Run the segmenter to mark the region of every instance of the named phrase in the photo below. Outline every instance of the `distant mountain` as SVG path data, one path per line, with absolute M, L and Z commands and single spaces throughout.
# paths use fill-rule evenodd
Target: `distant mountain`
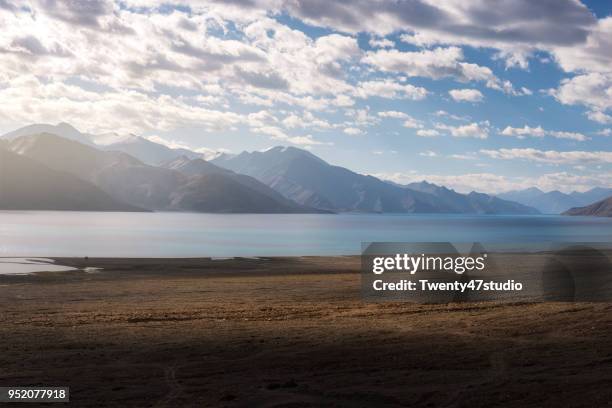
M 187 175 L 177 170 L 148 165 L 125 153 L 112 151 L 104 151 L 50 134 L 41 134 L 21 137 L 12 141 L 8 146 L 12 151 L 36 160 L 53 169 L 66 172 L 93 183 L 113 197 L 136 206 L 154 210 L 181 211 L 272 213 L 293 212 L 308 212 L 308 210 L 284 199 L 277 200 L 244 185 L 221 173 L 204 176 L 200 175 Z
M 184 156 L 191 158 L 201 158 L 202 154 L 186 149 L 176 149 L 170 148 L 162 144 L 153 142 L 145 138 L 134 135 L 120 135 L 115 133 L 111 133 L 95 135 L 81 132 L 69 124 L 65 123 L 61 123 L 57 125 L 43 124 L 35 124 L 24 127 L 0 136 L 0 140 L 6 140 L 11 141 L 20 137 L 47 133 L 56 135 L 63 138 L 79 142 L 102 150 L 124 152 L 136 158 L 145 164 L 156 165 Z
M 569 195 L 574 198 L 584 206 L 588 205 L 612 196 L 612 188 L 605 188 L 597 187 L 582 193 L 578 192 L 573 192 Z
M 374 177 L 358 174 L 341 167 L 331 165 L 309 152 L 291 147 L 276 147 L 263 152 L 244 152 L 236 156 L 222 156 L 212 161 L 212 163 L 236 172 L 254 177 L 277 191 L 286 197 L 304 205 L 335 211 L 381 212 L 393 213 L 501 213 L 505 211 L 512 213 L 530 214 L 536 211 L 517 204 L 513 205 L 502 200 L 493 200 L 488 196 L 474 195 L 470 197 L 445 189 L 444 194 L 441 189 L 437 195 L 425 188 L 408 188 L 388 183 Z M 496 204 L 504 205 L 497 209 Z
M 571 208 L 584 206 L 612 195 L 612 188 L 595 188 L 585 192 L 574 192 L 567 194 L 556 190 L 548 192 L 544 192 L 536 188 L 531 188 L 524 190 L 513 191 L 497 195 L 501 198 L 514 201 L 533 207 L 546 214 L 559 214 Z
M 151 165 L 158 165 L 183 156 L 193 159 L 202 157 L 202 154 L 185 149 L 173 149 L 161 144 L 153 142 L 142 137 L 135 136 L 131 136 L 120 141 L 101 147 L 108 151 L 118 151 L 126 153 L 138 159 L 144 163 Z
M 88 145 L 93 145 L 93 136 L 91 135 L 82 133 L 68 123 L 60 123 L 56 125 L 44 124 L 33 124 L 2 135 L 0 139 L 8 140 L 10 141 L 23 136 L 46 133 L 52 134 Z
M 80 179 L 69 173 L 53 170 L 33 160 L 0 148 L 0 209 L 7 210 L 62 210 L 85 211 L 144 211 L 136 207 L 120 202 L 89 182 Z
M 572 208 L 564 213 L 564 215 L 580 216 L 578 215 L 588 216 L 612 217 L 612 196 L 587 206 L 582 207 L 578 207 Z
M 294 212 L 312 212 L 313 208 L 308 207 L 299 204 L 285 197 L 273 189 L 254 178 L 246 175 L 236 173 L 230 170 L 222 168 L 202 159 L 192 159 L 184 156 L 164 164 L 163 167 L 179 171 L 188 176 L 205 176 L 214 175 L 220 179 L 228 179 L 258 193 L 259 194 L 270 198 L 277 202 L 281 203 L 287 208 L 294 208 Z
M 414 190 L 428 193 L 433 195 L 441 201 L 457 209 L 457 212 L 466 213 L 493 214 L 538 214 L 537 210 L 531 207 L 523 205 L 513 201 L 504 200 L 490 195 L 476 192 L 472 192 L 468 194 L 461 194 L 451 189 L 423 181 L 419 183 L 412 183 L 404 186 Z

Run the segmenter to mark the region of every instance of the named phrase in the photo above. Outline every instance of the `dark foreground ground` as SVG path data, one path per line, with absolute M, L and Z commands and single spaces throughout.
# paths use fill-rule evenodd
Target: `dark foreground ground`
M 367 407 L 399 406 L 422 407 L 612 407 L 612 303 L 472 303 L 441 305 L 420 305 L 405 303 L 369 304 L 359 300 L 359 258 L 280 258 L 268 260 L 59 260 L 65 264 L 103 267 L 105 272 L 86 274 L 81 272 L 18 277 L 0 277 L 0 385 L 68 385 L 71 389 L 71 406 L 164 407 L 306 407 L 310 406 Z

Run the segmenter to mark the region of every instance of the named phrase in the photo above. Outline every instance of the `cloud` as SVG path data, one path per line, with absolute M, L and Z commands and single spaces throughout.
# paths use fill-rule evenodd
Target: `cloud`
M 605 124 L 612 124 L 612 115 L 609 115 L 604 113 L 600 111 L 591 111 L 587 112 L 587 118 L 598 123 Z
M 432 174 L 426 174 L 414 172 L 406 173 L 378 173 L 373 175 L 382 179 L 391 181 L 401 184 L 408 184 L 414 182 L 426 181 L 451 188 L 463 193 L 475 191 L 491 194 L 497 194 L 508 191 L 537 187 L 544 191 L 560 190 L 569 193 L 573 191 L 586 191 L 595 187 L 609 187 L 612 183 L 612 174 L 584 174 L 578 175 L 565 172 L 547 173 L 541 175 L 524 177 L 516 176 L 507 176 L 491 173 L 469 173 L 454 175 Z
M 602 151 L 558 151 L 552 150 L 544 151 L 531 148 L 524 148 L 506 149 L 493 150 L 481 149 L 480 153 L 493 159 L 512 160 L 523 160 L 551 164 L 577 164 L 600 163 L 612 163 L 612 152 Z
M 585 40 L 573 46 L 558 46 L 552 48 L 552 52 L 555 59 L 562 68 L 567 72 L 585 72 L 612 73 L 612 17 L 609 16 L 598 20 L 595 24 L 590 26 Z
M 612 136 L 612 129 L 608 128 L 606 129 L 601 130 L 595 133 L 598 135 L 603 136 Z
M 356 0 L 349 3 L 319 0 L 287 2 L 283 9 L 313 25 L 328 27 L 352 33 L 371 32 L 383 36 L 397 31 L 404 32 L 401 40 L 420 46 L 445 45 L 466 45 L 500 50 L 497 57 L 504 59 L 508 67 L 515 66 L 526 68 L 528 58 L 538 49 L 559 53 L 558 58 L 564 67 L 570 68 L 573 61 L 579 61 L 581 56 L 589 56 L 592 61 L 594 55 L 601 54 L 597 39 L 605 39 L 609 25 L 598 21 L 586 6 L 575 0 L 549 0 L 536 2 L 528 0 L 505 1 L 496 0 L 492 3 L 484 1 L 455 1 L 437 2 L 425 0 L 379 1 Z M 584 47 L 583 51 L 576 50 Z
M 356 128 L 352 127 L 347 127 L 349 128 L 345 128 L 343 131 L 345 134 L 354 136 L 356 135 L 360 135 L 364 133 L 361 129 Z
M 524 127 L 518 128 L 507 126 L 500 134 L 507 136 L 516 137 L 520 139 L 524 139 L 527 137 L 533 137 L 540 138 L 546 136 L 551 136 L 560 139 L 566 139 L 578 141 L 585 141 L 590 139 L 583 134 L 576 132 L 556 131 L 546 130 L 539 126 L 534 128 L 526 125 Z
M 418 129 L 423 128 L 423 126 L 422 122 L 412 117 L 407 117 L 404 121 L 402 125 L 402 126 L 407 128 Z
M 572 78 L 562 80 L 560 85 L 557 89 L 549 91 L 557 100 L 563 104 L 572 105 L 584 105 L 596 111 L 602 112 L 612 108 L 612 75 L 607 75 L 599 73 L 591 73 L 578 75 Z
M 587 8 L 577 2 L 570 0 L 557 0 L 551 8 L 552 2 L 534 2 L 527 0 L 518 0 L 510 2 L 497 1 L 493 4 L 483 1 L 463 2 L 455 1 L 441 2 L 410 0 L 400 2 L 386 1 L 377 1 L 375 6 L 368 0 L 358 0 L 348 3 L 337 1 L 302 1 L 287 2 L 286 11 L 312 24 L 337 28 L 350 32 L 364 31 L 385 34 L 400 30 L 411 31 L 428 43 L 445 43 L 454 38 L 480 45 L 495 43 L 512 45 L 520 42 L 551 44 L 574 44 L 585 39 L 586 35 L 585 28 L 594 23 L 594 18 Z
M 99 92 L 87 91 L 77 86 L 60 82 L 44 83 L 32 76 L 23 76 L 11 83 L 11 87 L 0 89 L 0 100 L 10 100 L 11 104 L 0 104 L 0 121 L 17 124 L 37 122 L 57 123 L 63 121 L 68 122 L 87 132 L 94 133 L 116 132 L 121 133 L 142 133 L 146 131 L 166 131 L 185 126 L 198 126 L 209 131 L 231 128 L 246 122 L 246 117 L 234 112 L 211 109 L 197 104 L 197 102 L 178 99 L 165 94 L 153 95 L 132 90 Z
M 406 113 L 397 111 L 382 111 L 377 113 L 379 117 L 390 118 L 401 119 L 405 119 L 409 117 Z
M 422 100 L 427 96 L 428 92 L 425 88 L 414 86 L 410 84 L 402 84 L 389 80 L 385 80 L 381 81 L 370 81 L 359 83 L 357 90 L 357 96 L 364 98 L 373 97 L 371 96 L 393 99 L 401 99 Z
M 478 103 L 476 102 L 481 102 L 484 98 L 483 94 L 479 90 L 473 89 L 454 89 L 449 91 L 449 95 L 451 96 L 453 100 L 460 102 L 462 101 L 469 102 Z
M 502 83 L 488 67 L 481 66 L 463 61 L 463 53 L 460 47 L 440 47 L 428 50 L 404 52 L 397 50 L 380 50 L 367 53 L 362 62 L 374 66 L 383 71 L 400 73 L 413 77 L 425 77 L 433 79 L 453 78 L 461 82 L 485 82 L 488 87 L 496 89 L 503 89 Z
M 463 138 L 468 138 L 487 139 L 489 134 L 490 123 L 487 121 L 478 123 L 474 122 L 466 125 L 456 126 L 452 126 L 445 124 L 439 123 L 434 126 L 438 129 L 446 131 L 454 137 Z
M 427 151 L 419 153 L 419 156 L 427 157 L 432 158 L 440 156 L 435 152 L 430 150 Z
M 287 135 L 281 128 L 274 126 L 253 127 L 252 131 L 256 133 L 268 135 L 273 139 L 279 141 L 292 144 L 304 146 L 327 145 L 331 145 L 331 143 L 324 142 L 314 139 L 312 135 L 294 136 Z
M 420 129 L 416 132 L 417 136 L 424 137 L 435 137 L 440 135 L 440 134 L 437 130 L 433 129 Z
M 465 121 L 470 121 L 470 117 L 468 116 L 462 116 L 451 114 L 443 110 L 438 110 L 432 115 L 439 117 L 445 117 L 458 121 L 462 121 L 467 122 Z
M 374 37 L 369 39 L 368 44 L 373 48 L 392 48 L 396 45 L 395 44 L 394 42 L 388 39 L 384 38 L 378 38 Z
M 53 0 L 36 0 L 35 3 L 39 6 L 38 9 L 49 16 L 74 25 L 87 27 L 96 29 L 100 27 L 100 18 L 107 16 L 112 13 L 114 6 L 113 1 L 104 0 L 72 1 L 68 2 Z

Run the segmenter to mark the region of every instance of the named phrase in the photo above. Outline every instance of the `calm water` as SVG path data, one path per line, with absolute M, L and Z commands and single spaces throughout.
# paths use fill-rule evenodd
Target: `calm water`
M 377 215 L 353 214 L 331 215 L 244 215 L 172 213 L 102 213 L 80 212 L 30 212 L 0 211 L 0 257 L 83 257 L 208 257 L 299 255 L 340 255 L 359 254 L 362 242 L 379 241 L 429 242 L 433 241 L 519 243 L 544 242 L 612 242 L 612 218 L 544 216 L 409 215 Z

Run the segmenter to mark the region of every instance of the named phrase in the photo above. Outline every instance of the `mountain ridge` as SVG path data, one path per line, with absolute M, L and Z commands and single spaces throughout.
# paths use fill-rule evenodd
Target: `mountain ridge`
M 430 191 L 410 188 L 389 183 L 370 175 L 363 175 L 342 167 L 333 165 L 307 151 L 293 147 L 278 146 L 265 151 L 255 152 L 243 152 L 235 156 L 221 156 L 211 161 L 212 163 L 239 173 L 252 176 L 285 196 L 299 203 L 332 211 L 357 212 L 422 213 L 502 213 L 496 206 L 505 205 L 504 211 L 525 214 L 536 214 L 536 210 L 515 203 L 511 205 L 503 200 L 492 200 L 488 194 L 469 197 L 453 191 L 454 198 L 462 196 L 462 204 L 452 200 L 442 200 Z M 446 191 L 452 190 L 440 187 Z
M 594 203 L 587 206 L 579 207 L 575 207 L 570 209 L 563 213 L 564 215 L 577 216 L 589 216 L 608 217 L 612 217 L 612 196 Z
M 9 210 L 61 210 L 84 211 L 118 211 L 133 212 L 146 210 L 119 201 L 93 184 L 66 172 L 58 171 L 52 169 L 31 159 L 9 151 L 0 147 L 0 209 Z
M 560 214 L 574 207 L 582 207 L 605 198 L 612 195 L 612 188 L 608 188 L 596 187 L 584 192 L 572 192 L 568 194 L 557 190 L 545 192 L 539 189 L 533 187 L 528 189 L 511 191 L 496 195 L 501 198 L 518 202 L 536 208 L 541 212 L 547 214 Z
M 57 171 L 63 171 L 92 183 L 115 198 L 132 205 L 158 211 L 238 212 L 267 213 L 276 213 L 317 212 L 294 203 L 291 206 L 287 200 L 277 200 L 235 181 L 220 173 L 211 177 L 189 176 L 175 170 L 148 165 L 125 153 L 112 151 L 105 151 L 55 135 L 44 133 L 37 135 L 22 136 L 12 140 L 9 144 L 9 149 Z

